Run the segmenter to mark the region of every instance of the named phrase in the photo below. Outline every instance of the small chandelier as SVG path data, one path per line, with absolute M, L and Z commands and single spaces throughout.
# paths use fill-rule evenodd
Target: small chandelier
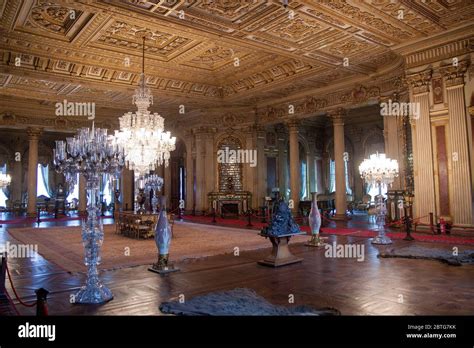
M 0 188 L 5 188 L 10 185 L 11 181 L 11 176 L 7 174 L 1 173 L 0 174 Z
M 171 151 L 175 150 L 176 137 L 171 137 L 171 132 L 164 132 L 164 118 L 157 113 L 152 113 L 148 110 L 149 106 L 153 104 L 153 97 L 150 90 L 146 85 L 144 70 L 144 60 L 145 36 L 143 36 L 142 72 L 140 75 L 139 87 L 137 88 L 133 97 L 133 102 L 138 108 L 136 113 L 128 112 L 119 118 L 120 127 L 120 131 L 115 131 L 115 136 L 118 142 L 123 146 L 125 154 L 126 165 L 130 170 L 134 170 L 138 176 L 143 176 L 152 171 L 158 166 L 164 165 L 168 166 Z
M 390 185 L 398 175 L 399 168 L 397 161 L 386 157 L 386 154 L 377 154 L 370 155 L 369 159 L 364 159 L 364 161 L 360 164 L 359 169 L 362 178 L 369 184 L 374 186 L 378 184 L 385 185 Z
M 359 169 L 361 177 L 368 184 L 378 187 L 379 193 L 376 197 L 377 201 L 376 206 L 377 215 L 376 218 L 376 222 L 378 226 L 378 235 L 372 239 L 372 244 L 380 244 L 384 245 L 392 243 L 391 239 L 385 235 L 385 231 L 384 227 L 385 223 L 386 208 L 382 193 L 382 186 L 387 186 L 393 183 L 394 179 L 398 176 L 399 167 L 397 161 L 386 157 L 386 155 L 377 153 L 371 155 L 360 164 Z

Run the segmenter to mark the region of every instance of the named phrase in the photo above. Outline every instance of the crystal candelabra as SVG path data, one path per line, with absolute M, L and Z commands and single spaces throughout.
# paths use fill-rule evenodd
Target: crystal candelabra
M 87 277 L 86 284 L 73 297 L 75 303 L 88 304 L 95 304 L 107 302 L 113 298 L 112 292 L 102 284 L 99 278 L 97 266 L 101 263 L 100 250 L 104 240 L 103 225 L 99 218 L 100 211 L 99 186 L 102 175 L 109 174 L 118 179 L 124 164 L 124 151 L 113 136 L 107 134 L 107 129 L 94 128 L 93 124 L 92 129 L 86 128 L 79 129 L 75 137 L 69 137 L 64 141 L 56 141 L 56 147 L 53 151 L 55 169 L 59 172 L 64 174 L 67 182 L 73 187 L 76 183 L 77 174 L 82 174 L 86 180 L 88 219 L 82 222 L 82 239 L 85 251 L 85 264 L 87 268 Z
M 152 210 L 153 214 L 157 213 L 158 197 L 158 193 L 161 189 L 163 184 L 163 178 L 155 174 L 150 174 L 145 177 L 145 187 L 147 191 L 153 191 L 152 204 Z
M 382 187 L 383 185 L 387 186 L 391 184 L 398 175 L 398 161 L 386 157 L 385 154 L 377 154 L 379 153 L 370 155 L 369 159 L 365 159 L 359 166 L 359 171 L 362 179 L 363 179 L 370 185 L 376 185 L 379 189 L 379 193 L 377 197 L 377 206 L 376 204 L 377 217 L 376 222 L 378 226 L 378 234 L 372 241 L 373 244 L 391 244 L 392 242 L 390 238 L 386 236 L 384 227 L 385 223 L 386 208 L 382 194 Z

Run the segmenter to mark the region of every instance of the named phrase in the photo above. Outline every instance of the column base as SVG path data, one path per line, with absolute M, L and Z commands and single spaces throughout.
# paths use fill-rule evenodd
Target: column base
M 338 214 L 336 213 L 332 218 L 332 220 L 341 221 L 347 221 L 348 219 L 346 215 L 347 214 Z
M 30 213 L 32 212 L 27 212 L 26 216 L 31 218 L 35 218 L 37 217 L 37 213 L 36 212 Z

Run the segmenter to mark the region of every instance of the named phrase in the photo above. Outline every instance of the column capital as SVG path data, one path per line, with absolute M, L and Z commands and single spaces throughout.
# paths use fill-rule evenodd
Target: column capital
M 474 106 L 472 106 L 468 108 L 468 111 L 471 116 L 474 116 Z
M 43 128 L 37 127 L 28 127 L 26 130 L 29 140 L 38 140 L 40 136 L 41 136 L 43 132 Z
M 464 85 L 464 76 L 469 66 L 469 61 L 465 60 L 458 62 L 458 66 L 450 65 L 441 67 L 439 71 L 445 77 L 446 85 L 447 87 L 451 87 L 460 85 Z
M 406 76 L 406 81 L 407 83 L 413 91 L 414 94 L 419 94 L 429 92 L 429 84 L 431 80 L 432 76 L 432 69 L 430 68 L 417 73 L 411 74 Z
M 344 125 L 344 118 L 347 113 L 346 109 L 342 108 L 336 108 L 338 109 L 331 110 L 327 112 L 328 117 L 330 117 L 333 122 L 333 124 L 334 126 L 339 125 Z
M 286 126 L 287 126 L 290 133 L 293 132 L 298 132 L 298 128 L 301 123 L 301 121 L 297 119 L 291 119 L 287 121 L 286 122 Z

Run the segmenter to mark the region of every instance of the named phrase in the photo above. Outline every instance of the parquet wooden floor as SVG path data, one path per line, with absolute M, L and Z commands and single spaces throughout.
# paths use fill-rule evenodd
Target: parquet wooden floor
M 362 244 L 365 248 L 365 258 L 362 263 L 353 258 L 326 258 L 324 248 L 309 248 L 300 243 L 290 245 L 296 255 L 305 258 L 302 263 L 275 269 L 259 265 L 255 262 L 267 255 L 269 249 L 241 252 L 239 256 L 229 255 L 220 255 L 198 260 L 191 260 L 179 263 L 181 271 L 163 276 L 147 271 L 147 265 L 101 272 L 102 279 L 113 292 L 115 297 L 111 302 L 100 306 L 72 305 L 69 298 L 82 284 L 85 278 L 83 273 L 72 274 L 64 271 L 41 256 L 36 259 L 9 259 L 9 265 L 14 283 L 21 297 L 28 302 L 34 300 L 34 290 L 42 286 L 49 290 L 48 304 L 50 315 L 160 315 L 159 304 L 183 294 L 187 298 L 217 290 L 244 287 L 253 289 L 272 303 L 284 305 L 310 305 L 316 307 L 333 307 L 339 309 L 343 315 L 474 315 L 474 266 L 466 265 L 460 267 L 450 266 L 436 261 L 403 259 L 377 259 L 378 249 L 386 248 L 370 244 L 370 239 L 341 236 L 330 236 L 327 242 Z M 452 249 L 452 245 L 414 242 L 428 247 Z M 34 314 L 34 309 L 23 307 L 14 300 L 20 314 Z M 0 243 L 11 239 L 3 226 L 0 230 Z M 405 246 L 410 242 L 396 241 L 391 247 Z M 294 295 L 294 304 L 289 303 L 289 295 Z M 7 281 L 7 289 L 13 298 L 13 294 Z M 459 246 L 460 251 L 467 248 Z

